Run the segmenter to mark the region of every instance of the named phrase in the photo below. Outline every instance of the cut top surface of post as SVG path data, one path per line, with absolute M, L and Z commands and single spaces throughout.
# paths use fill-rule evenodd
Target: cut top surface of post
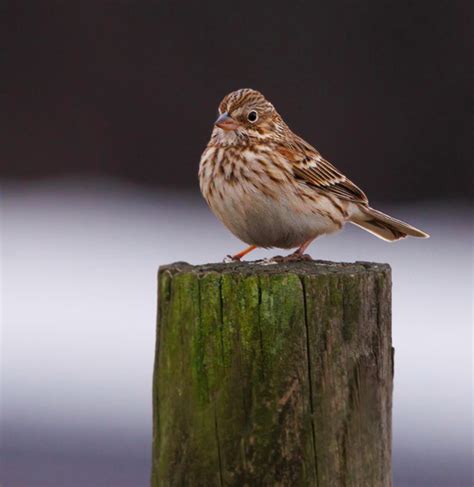
M 245 275 L 259 275 L 263 274 L 267 275 L 278 274 L 314 275 L 331 274 L 335 273 L 344 274 L 364 273 L 368 271 L 390 272 L 391 269 L 389 264 L 383 263 L 363 262 L 343 263 L 319 260 L 311 261 L 299 261 L 293 262 L 275 263 L 263 261 L 254 261 L 223 263 L 213 263 L 198 265 L 194 265 L 184 262 L 178 262 L 166 265 L 160 267 L 160 272 L 169 272 L 173 274 L 185 272 L 192 272 L 200 275 L 214 272 L 217 273 L 235 273 Z

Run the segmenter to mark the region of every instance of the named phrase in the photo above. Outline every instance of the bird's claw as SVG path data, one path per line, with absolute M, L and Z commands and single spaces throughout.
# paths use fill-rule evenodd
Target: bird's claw
M 228 255 L 223 259 L 223 263 L 229 263 L 238 262 L 241 260 L 230 255 Z

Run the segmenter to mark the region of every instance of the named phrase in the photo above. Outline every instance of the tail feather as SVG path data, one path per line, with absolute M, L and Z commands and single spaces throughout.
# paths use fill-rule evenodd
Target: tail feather
M 394 218 L 370 207 L 359 207 L 357 212 L 351 218 L 351 222 L 369 232 L 382 239 L 390 242 L 399 240 L 408 236 L 423 238 L 429 238 L 428 234 L 400 220 Z

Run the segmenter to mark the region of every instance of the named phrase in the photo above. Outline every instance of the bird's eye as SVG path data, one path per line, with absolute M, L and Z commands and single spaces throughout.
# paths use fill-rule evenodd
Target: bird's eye
M 257 121 L 258 117 L 258 113 L 254 110 L 253 110 L 248 113 L 248 120 L 253 123 Z

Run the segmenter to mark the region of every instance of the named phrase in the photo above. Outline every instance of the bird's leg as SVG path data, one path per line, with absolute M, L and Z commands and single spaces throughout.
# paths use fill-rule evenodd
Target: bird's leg
M 232 256 L 228 256 L 225 260 L 225 262 L 236 261 L 240 261 L 242 257 L 243 257 L 249 253 L 257 248 L 257 246 L 255 245 L 251 245 L 242 251 Z
M 304 256 L 304 253 L 308 247 L 314 239 L 313 237 L 305 242 L 292 254 L 290 255 L 294 255 L 297 256 L 301 258 Z

